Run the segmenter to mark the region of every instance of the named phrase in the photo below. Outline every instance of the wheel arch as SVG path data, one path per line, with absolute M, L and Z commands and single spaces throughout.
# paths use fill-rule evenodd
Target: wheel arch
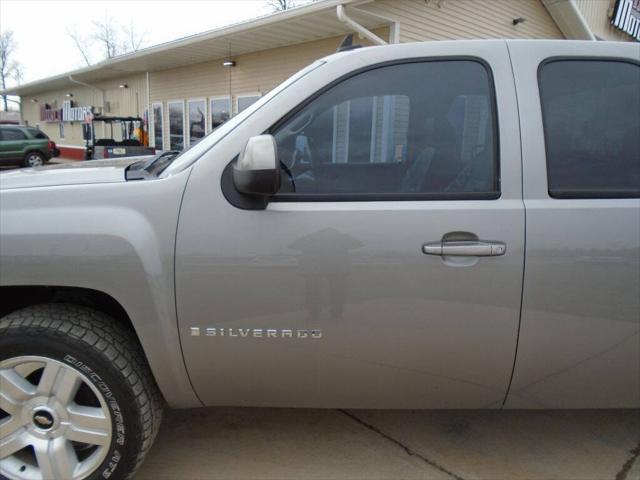
M 166 395 L 171 392 L 166 390 L 167 385 L 162 380 L 163 375 L 158 376 L 158 368 L 162 369 L 162 366 L 155 365 L 150 360 L 134 322 L 122 302 L 108 293 L 94 289 L 81 287 L 48 285 L 2 285 L 0 289 L 0 318 L 20 309 L 32 306 L 50 303 L 65 303 L 86 306 L 106 314 L 130 332 L 134 341 L 140 348 L 147 362 L 165 400 L 168 404 L 178 407 L 186 407 L 201 406 L 186 399 L 177 401 Z
M 23 158 L 24 157 L 25 157 L 31 153 L 36 153 L 40 154 L 43 158 L 44 159 L 46 159 L 46 154 L 42 149 L 33 147 L 28 147 L 24 152 Z
M 71 303 L 91 307 L 108 315 L 126 328 L 135 336 L 136 342 L 140 344 L 137 333 L 129 316 L 121 304 L 112 296 L 100 291 L 87 288 L 74 287 L 28 285 L 30 286 L 0 286 L 0 318 L 1 318 L 16 310 L 43 303 Z

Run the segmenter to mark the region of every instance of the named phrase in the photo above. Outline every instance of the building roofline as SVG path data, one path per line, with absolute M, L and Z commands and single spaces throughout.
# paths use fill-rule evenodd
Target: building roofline
M 116 71 L 124 75 L 162 70 L 162 68 L 125 68 L 133 62 L 138 62 L 160 54 L 210 41 L 236 35 L 249 34 L 254 30 L 285 22 L 292 22 L 299 18 L 336 9 L 338 5 L 353 6 L 369 3 L 375 0 L 318 0 L 309 4 L 247 20 L 169 41 L 105 60 L 92 65 L 2 90 L 0 94 L 17 95 L 32 95 L 52 89 L 52 83 L 59 83 L 58 88 L 71 77 L 81 78 L 93 74 L 105 73 L 104 79 L 113 78 Z M 596 38 L 581 13 L 574 0 L 541 0 L 544 6 L 567 39 L 595 40 Z M 360 11 L 361 14 L 371 16 L 368 12 Z M 96 81 L 95 78 L 86 81 Z M 296 41 L 288 44 L 300 43 Z
M 37 80 L 5 89 L 0 90 L 0 94 L 19 95 L 23 92 L 28 90 L 32 93 L 46 90 L 46 85 L 58 80 L 64 80 L 71 76 L 81 76 L 85 74 L 102 70 L 116 70 L 119 65 L 134 60 L 139 60 L 152 55 L 214 39 L 235 34 L 240 34 L 258 28 L 281 22 L 291 21 L 303 16 L 312 15 L 319 12 L 334 9 L 339 5 L 352 5 L 368 3 L 373 0 L 318 0 L 309 4 L 231 24 L 203 32 L 172 40 L 104 60 L 92 65 Z M 130 71 L 123 71 L 123 73 L 137 73 Z

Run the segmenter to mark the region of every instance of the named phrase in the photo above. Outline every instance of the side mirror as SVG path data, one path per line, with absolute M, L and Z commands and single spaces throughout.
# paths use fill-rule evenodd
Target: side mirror
M 262 196 L 273 195 L 279 190 L 281 181 L 279 164 L 277 158 L 277 147 L 274 137 L 270 135 L 258 135 L 250 138 L 233 168 L 233 182 L 236 189 L 240 192 L 245 194 Z

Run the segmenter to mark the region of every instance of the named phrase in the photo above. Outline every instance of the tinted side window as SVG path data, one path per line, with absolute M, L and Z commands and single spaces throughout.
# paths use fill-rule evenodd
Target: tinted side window
M 23 140 L 26 139 L 26 135 L 21 131 L 17 129 L 13 128 L 3 128 L 1 133 L 2 137 L 2 140 L 9 141 Z
M 551 196 L 561 198 L 590 198 L 640 196 L 640 65 L 618 61 L 590 60 L 554 60 L 541 66 L 539 80 L 545 134 L 549 192 Z
M 36 139 L 48 139 L 48 137 L 43 132 L 36 128 L 29 128 L 28 130 L 31 135 Z
M 496 198 L 498 191 L 497 156 L 494 105 L 490 75 L 482 63 L 470 60 L 447 60 L 418 62 L 380 67 L 355 75 L 335 85 L 272 130 L 277 142 L 279 159 L 284 166 L 283 183 L 280 194 L 293 194 L 302 201 L 307 196 L 323 195 L 338 199 L 342 196 L 375 195 L 384 197 L 421 198 L 439 196 L 446 198 Z

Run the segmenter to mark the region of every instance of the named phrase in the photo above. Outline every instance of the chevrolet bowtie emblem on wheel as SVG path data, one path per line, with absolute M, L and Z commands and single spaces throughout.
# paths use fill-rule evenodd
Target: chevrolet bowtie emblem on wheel
M 52 426 L 54 422 L 53 418 L 51 414 L 47 412 L 43 412 L 41 413 L 36 413 L 33 418 L 35 425 L 43 429 L 47 429 Z
M 318 339 L 322 338 L 322 330 L 318 329 L 274 329 L 252 328 L 229 328 L 209 327 L 205 328 L 195 327 L 191 327 L 190 332 L 191 336 L 226 337 L 230 337 L 247 338 L 251 337 L 256 338 L 279 338 Z

